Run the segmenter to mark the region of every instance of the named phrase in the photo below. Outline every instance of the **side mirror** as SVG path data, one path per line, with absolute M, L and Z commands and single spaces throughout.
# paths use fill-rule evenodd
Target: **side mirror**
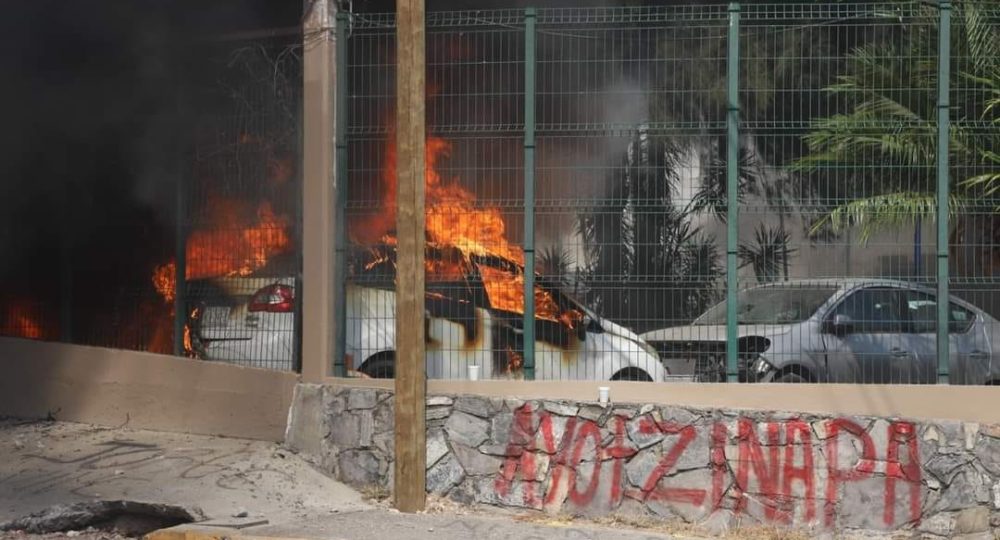
M 839 335 L 845 335 L 851 333 L 854 329 L 854 322 L 848 315 L 839 314 L 828 320 L 826 324 L 826 331 L 829 333 Z

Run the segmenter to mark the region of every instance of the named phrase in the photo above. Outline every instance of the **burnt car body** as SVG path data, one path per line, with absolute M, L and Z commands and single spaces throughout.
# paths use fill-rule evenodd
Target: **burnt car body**
M 857 279 L 853 280 L 810 280 L 775 283 L 739 291 L 737 300 L 739 380 L 757 382 L 911 383 L 929 384 L 937 381 L 936 323 L 937 297 L 934 290 L 904 281 Z M 700 381 L 725 381 L 726 304 L 722 301 L 689 325 L 646 332 L 642 337 L 657 348 L 666 366 L 674 373 L 691 373 Z M 1000 324 L 977 307 L 953 297 L 949 299 L 950 380 L 956 384 L 997 384 L 1000 380 L 1000 353 L 997 349 Z
M 523 372 L 523 268 L 511 261 L 491 255 L 471 255 L 453 247 L 428 245 L 425 259 L 426 361 L 428 378 L 467 378 L 469 365 L 480 365 L 482 378 L 520 377 Z M 295 320 L 294 277 L 267 267 L 251 276 L 217 278 L 188 285 L 194 295 L 200 295 L 191 318 L 192 344 L 199 358 L 290 369 L 294 352 Z M 664 381 L 667 375 L 654 349 L 629 330 L 597 316 L 558 289 L 539 282 L 536 287 L 535 350 L 535 377 L 541 379 L 626 380 Z M 372 377 L 394 376 L 395 348 L 395 246 L 379 245 L 353 249 L 347 259 L 348 277 L 345 299 L 345 362 L 350 370 Z

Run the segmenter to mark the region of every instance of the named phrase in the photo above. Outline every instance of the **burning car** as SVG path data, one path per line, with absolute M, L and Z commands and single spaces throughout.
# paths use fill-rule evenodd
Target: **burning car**
M 936 327 L 937 296 L 933 290 L 910 283 L 891 280 L 854 280 L 794 281 L 770 284 L 739 291 L 737 300 L 739 373 L 740 381 L 781 382 L 890 383 L 933 383 L 937 381 Z M 725 301 L 711 308 L 690 325 L 647 332 L 641 337 L 656 347 L 668 368 L 677 373 L 689 372 L 702 381 L 725 381 L 726 307 Z M 953 384 L 1000 384 L 1000 352 L 995 348 L 1000 341 L 1000 323 L 979 309 L 954 297 L 949 300 L 950 374 Z
M 520 377 L 523 373 L 523 315 L 524 309 L 523 266 L 499 256 L 476 254 L 450 246 L 428 243 L 425 260 L 426 298 L 427 373 L 430 378 L 465 378 L 470 365 L 480 365 L 482 378 Z M 296 321 L 294 273 L 288 272 L 286 257 L 277 257 L 248 277 L 232 276 L 189 282 L 190 297 L 197 298 L 190 321 L 192 347 L 200 358 L 258 366 L 291 369 Z M 539 379 L 629 380 L 662 381 L 667 375 L 654 349 L 630 330 L 597 316 L 559 289 L 540 282 L 535 290 L 535 375 Z M 395 356 L 395 245 L 388 243 L 353 249 L 348 261 L 350 279 L 346 288 L 345 355 L 348 368 L 370 377 L 393 377 Z

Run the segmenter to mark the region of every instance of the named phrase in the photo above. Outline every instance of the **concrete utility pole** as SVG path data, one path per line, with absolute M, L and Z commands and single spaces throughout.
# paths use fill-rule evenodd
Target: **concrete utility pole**
M 425 134 L 425 59 L 424 0 L 397 0 L 397 142 L 398 205 L 397 212 L 396 355 L 395 378 L 395 506 L 403 512 L 414 512 L 424 509 L 426 501 L 425 397 L 426 393 L 424 305 L 424 282 L 425 218 L 424 214 Z
M 303 27 L 303 79 L 304 102 L 303 121 L 302 258 L 303 262 L 302 289 L 297 295 L 302 307 L 302 378 L 304 382 L 319 383 L 328 375 L 335 349 L 336 324 L 334 294 L 336 281 L 335 268 L 336 255 L 334 238 L 336 233 L 335 126 L 336 53 L 335 26 L 336 0 L 313 0 L 307 7 Z

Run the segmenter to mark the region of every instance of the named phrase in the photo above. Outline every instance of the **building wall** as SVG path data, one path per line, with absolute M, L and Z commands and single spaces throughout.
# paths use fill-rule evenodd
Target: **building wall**
M 986 532 L 1000 525 L 1000 424 L 851 415 L 793 413 L 616 402 L 604 408 L 594 402 L 457 395 L 431 395 L 427 402 L 427 491 L 460 502 L 573 515 L 623 515 L 682 520 L 717 530 L 738 524 L 780 525 L 819 530 L 869 529 L 874 530 L 913 529 L 940 536 Z M 314 385 L 305 393 L 322 412 L 321 438 L 309 454 L 332 475 L 354 486 L 378 485 L 389 488 L 393 485 L 393 394 L 389 389 Z

